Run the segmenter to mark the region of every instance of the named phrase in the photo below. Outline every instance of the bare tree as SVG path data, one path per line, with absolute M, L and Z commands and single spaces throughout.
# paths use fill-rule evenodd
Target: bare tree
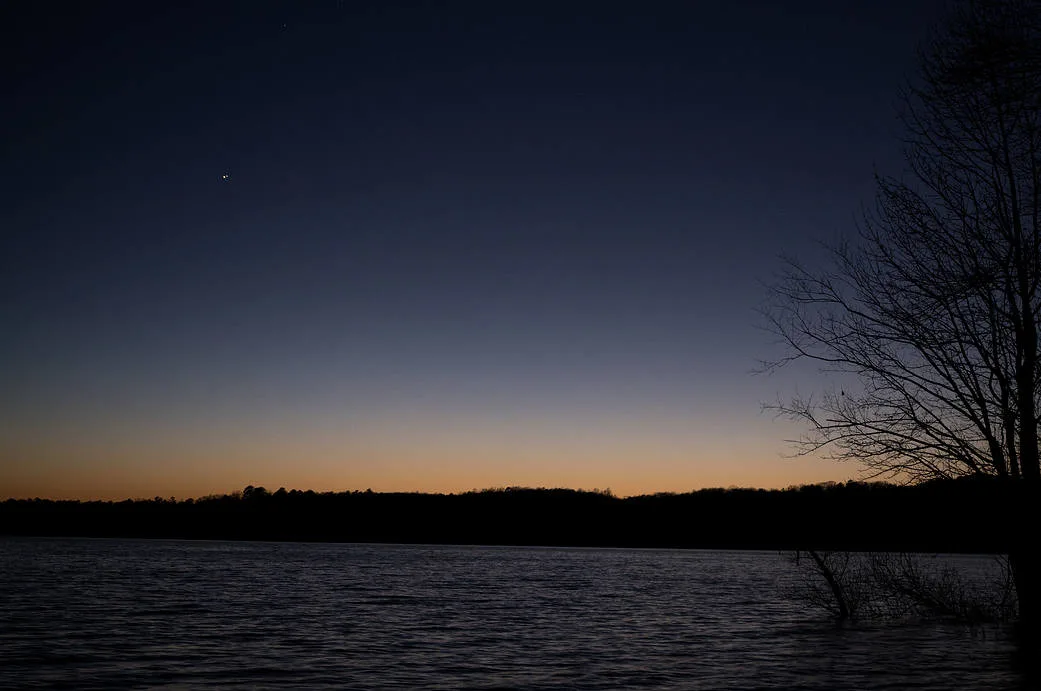
M 798 567 L 804 558 L 809 560 L 809 569 L 804 572 L 808 577 L 800 584 L 800 595 L 812 605 L 824 610 L 840 621 L 857 618 L 868 597 L 867 588 L 868 580 L 865 576 L 865 570 L 855 554 L 847 551 L 810 550 L 796 550 L 792 558 Z
M 1039 552 L 1033 545 L 1041 474 L 1038 436 L 1041 384 L 1038 329 L 1041 324 L 1041 119 L 1041 3 L 1028 0 L 992 0 L 965 2 L 921 52 L 920 75 L 904 93 L 905 153 L 909 176 L 877 178 L 877 198 L 856 235 L 832 248 L 833 264 L 820 272 L 791 260 L 765 316 L 787 348 L 783 357 L 766 365 L 771 368 L 806 359 L 841 374 L 841 388 L 778 402 L 776 410 L 808 425 L 797 450 L 860 462 L 870 475 L 912 481 L 988 474 L 1007 479 L 1012 500 L 1005 515 L 958 518 L 989 521 L 1008 547 L 1022 619 L 1041 623 Z M 957 530 L 958 521 L 945 521 L 946 529 Z
M 794 553 L 792 557 L 797 566 L 806 565 L 801 571 L 804 577 L 797 585 L 795 593 L 809 604 L 827 612 L 839 620 L 863 618 L 893 618 L 910 617 L 958 621 L 972 625 L 1009 620 L 1015 600 L 1007 564 L 1001 559 L 989 573 L 972 575 L 962 572 L 946 559 L 905 553 L 861 552 L 805 550 Z

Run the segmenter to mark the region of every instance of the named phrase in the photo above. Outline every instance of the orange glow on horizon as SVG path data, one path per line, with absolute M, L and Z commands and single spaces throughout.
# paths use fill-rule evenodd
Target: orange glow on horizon
M 476 489 L 510 486 L 608 489 L 620 496 L 734 486 L 772 488 L 856 477 L 858 468 L 814 458 L 786 458 L 782 433 L 773 420 L 758 418 L 734 423 L 721 414 L 714 419 L 706 414 L 695 422 L 659 411 L 652 413 L 554 417 L 544 414 L 513 416 L 491 414 L 390 416 L 350 419 L 304 417 L 204 425 L 170 422 L 134 426 L 107 423 L 43 431 L 24 427 L 0 441 L 0 498 L 106 499 L 169 497 L 185 498 L 236 492 L 248 485 L 301 490 L 458 493 Z
M 712 487 L 782 488 L 786 486 L 854 478 L 856 468 L 816 459 L 775 459 L 765 462 L 724 463 L 692 462 L 680 470 L 670 464 L 644 463 L 642 471 L 634 471 L 640 464 L 601 467 L 599 472 L 583 466 L 547 462 L 513 470 L 456 462 L 450 466 L 405 464 L 391 469 L 375 468 L 350 472 L 326 466 L 284 466 L 272 461 L 253 464 L 248 469 L 241 464 L 199 463 L 189 475 L 182 464 L 160 464 L 146 472 L 129 473 L 118 463 L 87 463 L 51 473 L 46 464 L 0 473 L 0 498 L 35 498 L 93 500 L 114 500 L 171 497 L 181 499 L 237 492 L 247 485 L 317 491 L 351 491 L 455 493 L 505 486 L 612 490 L 619 497 L 665 492 L 685 492 Z

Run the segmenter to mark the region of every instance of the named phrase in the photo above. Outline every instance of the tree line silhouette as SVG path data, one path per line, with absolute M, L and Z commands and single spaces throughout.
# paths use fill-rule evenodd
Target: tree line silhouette
M 249 486 L 237 493 L 186 500 L 66 501 L 42 499 L 10 499 L 0 503 L 0 535 L 52 536 L 475 544 L 760 549 L 822 549 L 950 552 L 1004 552 L 1017 535 L 992 529 L 991 518 L 1016 497 L 1017 484 L 994 478 L 970 478 L 901 486 L 884 483 L 847 482 L 797 486 L 782 490 L 750 489 L 705 489 L 688 493 L 665 493 L 619 498 L 606 491 L 508 487 L 456 494 L 286 491 Z

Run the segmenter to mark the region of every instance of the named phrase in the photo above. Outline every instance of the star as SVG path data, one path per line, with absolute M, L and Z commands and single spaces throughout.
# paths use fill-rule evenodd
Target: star
M 226 182 L 230 180 L 230 173 L 226 172 L 221 175 L 221 180 Z

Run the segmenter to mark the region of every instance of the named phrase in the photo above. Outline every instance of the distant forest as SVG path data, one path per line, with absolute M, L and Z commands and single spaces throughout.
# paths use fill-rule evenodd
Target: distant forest
M 619 499 L 608 492 L 564 489 L 503 488 L 454 494 L 286 491 L 249 486 L 240 493 L 177 501 L 163 498 L 114 502 L 29 499 L 0 501 L 0 534 L 8 535 L 465 544 L 770 549 L 838 549 L 944 552 L 1004 552 L 1012 536 L 992 524 L 1013 498 L 1014 484 L 983 478 L 952 481 L 936 481 L 913 486 L 854 482 L 800 486 L 782 490 L 744 489 L 706 489 L 684 494 L 664 493 Z

